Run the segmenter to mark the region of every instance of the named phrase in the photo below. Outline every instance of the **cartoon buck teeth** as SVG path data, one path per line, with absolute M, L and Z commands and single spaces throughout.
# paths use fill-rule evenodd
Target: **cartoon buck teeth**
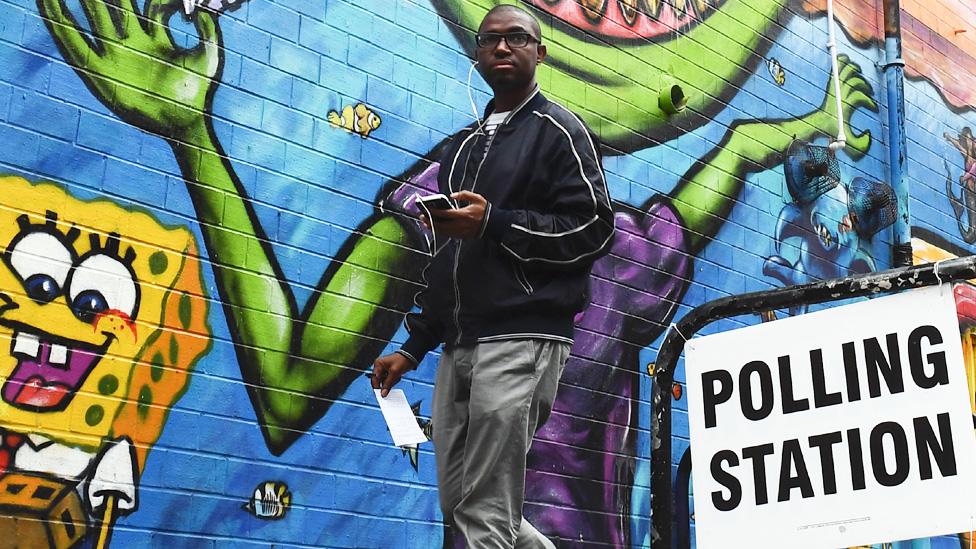
M 137 509 L 137 484 L 149 450 L 159 437 L 169 409 L 186 390 L 190 369 L 210 344 L 195 240 L 186 229 L 165 228 L 145 213 L 132 213 L 105 201 L 82 202 L 52 184 L 33 184 L 18 177 L 1 177 L 0 184 L 0 245 L 4 245 L 0 270 L 0 339 L 9 341 L 9 353 L 0 357 L 0 505 L 14 510 L 0 519 L 0 531 L 19 516 L 41 516 L 40 521 L 21 521 L 17 527 L 22 543 L 69 547 L 88 534 L 90 517 L 99 516 L 106 528 L 115 512 L 126 514 Z M 22 211 L 37 204 L 41 211 Z

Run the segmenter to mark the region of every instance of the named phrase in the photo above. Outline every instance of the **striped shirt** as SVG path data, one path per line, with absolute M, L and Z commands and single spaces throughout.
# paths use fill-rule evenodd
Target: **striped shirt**
M 488 144 L 492 135 L 494 134 L 497 128 L 505 119 L 509 115 L 510 111 L 504 112 L 494 112 L 485 119 L 484 130 L 489 139 L 486 140 L 485 153 L 487 153 L 488 148 Z

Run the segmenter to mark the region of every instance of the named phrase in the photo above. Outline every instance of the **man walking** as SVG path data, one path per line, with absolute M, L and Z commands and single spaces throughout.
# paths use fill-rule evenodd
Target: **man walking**
M 408 340 L 399 351 L 376 359 L 372 386 L 386 393 L 436 345 L 445 344 L 435 382 L 432 423 L 440 501 L 444 519 L 459 530 L 470 547 L 555 547 L 522 517 L 526 457 L 534 432 L 547 420 L 572 342 L 574 318 L 588 301 L 591 263 L 609 250 L 613 235 L 613 217 L 596 143 L 581 120 L 570 111 L 542 96 L 535 81 L 536 66 L 547 56 L 538 23 L 528 12 L 510 4 L 489 10 L 476 35 L 478 69 L 494 92 L 483 119 L 460 131 L 444 148 L 438 179 L 439 189 L 464 205 L 456 209 L 432 210 L 424 221 L 435 233 L 434 256 L 426 272 L 427 286 L 418 296 L 419 313 L 407 315 Z

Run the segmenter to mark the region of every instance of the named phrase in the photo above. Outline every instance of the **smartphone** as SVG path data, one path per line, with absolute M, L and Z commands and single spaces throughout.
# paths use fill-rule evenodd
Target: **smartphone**
M 415 198 L 418 205 L 431 210 L 440 210 L 453 209 L 456 207 L 452 201 L 448 197 L 443 194 L 434 194 Z

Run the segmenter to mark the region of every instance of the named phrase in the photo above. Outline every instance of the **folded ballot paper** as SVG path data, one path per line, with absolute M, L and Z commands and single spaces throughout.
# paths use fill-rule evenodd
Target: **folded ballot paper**
M 374 393 L 394 442 L 396 446 L 401 447 L 419 444 L 428 440 L 421 429 L 403 391 L 399 389 L 392 389 L 386 398 L 381 396 L 381 390 L 374 388 Z

